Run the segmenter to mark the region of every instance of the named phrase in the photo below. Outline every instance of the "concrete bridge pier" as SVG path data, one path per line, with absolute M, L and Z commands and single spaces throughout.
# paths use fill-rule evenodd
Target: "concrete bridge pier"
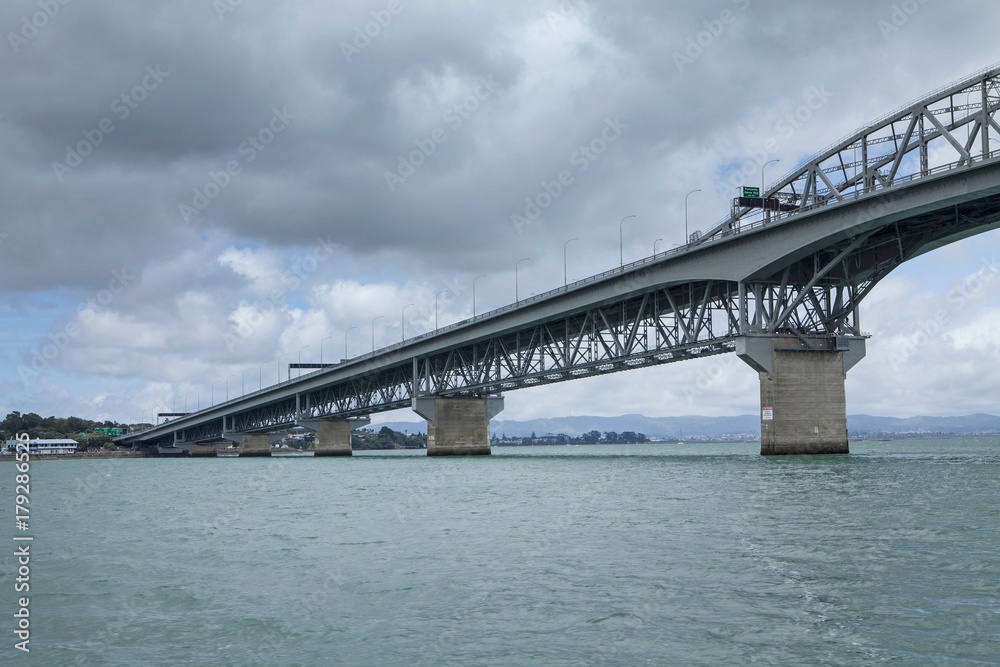
M 326 456 L 352 456 L 352 431 L 370 424 L 370 417 L 347 419 L 308 419 L 295 421 L 297 425 L 307 428 L 315 432 L 314 453 L 315 457 Z
M 190 448 L 190 456 L 195 457 L 216 457 L 217 455 L 214 443 L 193 443 Z
M 244 433 L 226 432 L 223 436 L 224 438 L 240 445 L 239 457 L 267 457 L 271 456 L 271 435 L 267 433 Z
M 412 404 L 413 410 L 427 420 L 427 456 L 438 456 L 489 455 L 491 453 L 489 423 L 491 419 L 502 411 L 504 404 L 504 397 L 464 397 L 448 398 L 428 396 L 414 398 Z
M 759 373 L 761 410 L 761 455 L 849 453 L 847 430 L 845 385 L 846 373 L 865 356 L 865 339 L 858 337 L 805 337 L 766 335 L 750 335 L 737 339 L 737 355 Z

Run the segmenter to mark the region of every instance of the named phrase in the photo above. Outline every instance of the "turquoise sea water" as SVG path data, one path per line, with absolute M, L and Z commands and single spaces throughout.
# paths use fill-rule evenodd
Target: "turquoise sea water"
M 854 442 L 849 456 L 762 458 L 755 444 L 670 445 L 495 448 L 493 457 L 430 460 L 421 452 L 356 453 L 351 459 L 315 458 L 42 461 L 31 467 L 31 653 L 14 651 L 14 466 L 0 463 L 0 498 L 8 504 L 0 563 L 0 664 L 8 665 L 719 665 L 1000 665 L 1000 439 Z

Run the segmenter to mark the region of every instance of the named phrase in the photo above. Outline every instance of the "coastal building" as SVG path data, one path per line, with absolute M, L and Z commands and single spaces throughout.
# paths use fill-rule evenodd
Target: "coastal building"
M 72 439 L 36 439 L 28 441 L 29 451 L 29 455 L 56 455 L 71 454 L 77 451 L 78 442 Z M 4 449 L 4 454 L 13 454 L 19 441 L 17 440 L 7 440 Z

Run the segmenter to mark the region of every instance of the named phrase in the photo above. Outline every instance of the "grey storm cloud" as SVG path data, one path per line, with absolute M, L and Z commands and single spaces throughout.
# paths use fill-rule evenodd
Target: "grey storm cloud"
M 575 148 L 590 142 L 607 118 L 623 116 L 630 128 L 616 148 L 628 171 L 606 162 L 596 163 L 586 176 L 586 188 L 615 188 L 652 165 L 642 163 L 645 146 L 687 142 L 693 133 L 726 122 L 734 102 L 764 96 L 758 77 L 732 78 L 725 89 L 712 85 L 712 70 L 723 64 L 757 72 L 772 68 L 793 35 L 805 40 L 835 13 L 823 3 L 800 3 L 780 10 L 743 1 L 707 3 L 528 3 L 397 3 L 391 22 L 372 31 L 373 21 L 387 15 L 388 2 L 331 5 L 245 2 L 56 3 L 58 10 L 31 40 L 5 52 L 2 61 L 2 141 L 10 158 L 4 168 L 5 226 L 14 231 L 10 252 L 56 245 L 13 284 L 22 289 L 99 281 L 104 274 L 90 269 L 126 255 L 138 263 L 175 253 L 206 228 L 223 229 L 237 237 L 279 245 L 305 244 L 319 233 L 335 232 L 355 252 L 398 247 L 431 264 L 475 246 L 486 232 L 495 237 L 494 250 L 519 243 L 509 219 L 546 179 L 564 169 Z M 738 15 L 704 50 L 704 66 L 678 73 L 672 54 L 717 22 L 724 10 Z M 390 192 L 385 178 L 439 129 L 448 135 L 401 186 Z M 484 76 L 500 86 L 456 127 L 447 112 L 473 95 Z M 546 213 L 547 229 L 566 229 L 589 208 L 578 196 Z M 40 10 L 40 3 L 12 2 L 0 9 L 0 23 L 13 33 Z M 549 54 L 544 45 L 583 24 L 598 40 L 567 40 L 568 54 Z M 279 136 L 267 132 L 276 109 L 294 117 Z M 801 69 L 786 61 L 771 79 L 800 80 Z M 373 33 L 363 50 L 345 57 L 344 44 L 353 45 L 366 30 Z M 91 261 L 64 261 L 85 247 Z M 197 216 L 184 216 L 184 205 L 197 209 Z M 752 43 L 753 61 L 740 52 Z

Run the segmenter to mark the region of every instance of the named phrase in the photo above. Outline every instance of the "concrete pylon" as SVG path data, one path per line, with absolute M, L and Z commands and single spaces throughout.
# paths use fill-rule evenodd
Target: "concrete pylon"
M 239 444 L 240 448 L 239 453 L 239 457 L 258 457 L 271 456 L 271 445 L 280 441 L 283 436 L 281 433 L 256 433 L 234 432 L 227 431 L 223 433 L 223 438 L 232 442 Z
M 193 457 L 216 457 L 217 454 L 214 443 L 195 443 L 191 445 L 189 453 Z
M 413 398 L 412 409 L 427 420 L 427 456 L 487 455 L 491 454 L 489 424 L 490 420 L 503 409 L 503 397 L 466 397 L 446 398 L 429 396 Z
M 366 417 L 347 419 L 308 419 L 296 421 L 296 425 L 310 429 L 316 433 L 314 444 L 314 453 L 315 457 L 326 456 L 352 456 L 352 431 L 356 429 L 370 424 L 370 418 Z
M 846 414 L 845 378 L 847 372 L 865 356 L 865 339 L 857 337 L 808 337 L 804 339 L 789 336 L 751 335 L 737 339 L 737 355 L 759 373 L 761 416 L 761 455 L 849 453 Z

